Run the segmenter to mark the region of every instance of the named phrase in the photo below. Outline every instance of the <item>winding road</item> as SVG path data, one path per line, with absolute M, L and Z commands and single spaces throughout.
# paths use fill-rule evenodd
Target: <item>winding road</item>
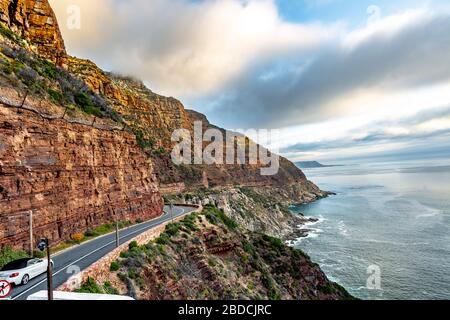
M 56 289 L 65 282 L 78 271 L 83 270 L 116 248 L 116 243 L 115 232 L 89 241 L 62 252 L 51 257 L 54 262 L 53 277 L 53 285 Z M 173 206 L 173 214 L 170 214 L 170 209 L 167 205 L 162 216 L 147 222 L 124 229 L 119 231 L 120 243 L 123 243 L 137 236 L 142 233 L 174 218 L 196 210 L 195 208 L 184 206 Z M 25 300 L 30 295 L 39 291 L 47 290 L 47 283 L 46 274 L 43 274 L 29 281 L 28 285 L 14 287 L 11 294 L 12 300 Z

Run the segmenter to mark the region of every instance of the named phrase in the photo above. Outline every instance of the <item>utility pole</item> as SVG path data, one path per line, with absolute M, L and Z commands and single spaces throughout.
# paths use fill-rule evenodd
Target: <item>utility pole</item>
M 48 264 L 47 269 L 48 279 L 47 283 L 48 291 L 48 300 L 53 300 L 53 284 L 52 267 L 51 260 L 50 249 L 48 243 L 48 238 L 47 241 L 47 262 Z
M 31 209 L 29 212 L 29 232 L 30 250 L 30 257 L 33 257 L 34 250 L 33 233 L 33 212 Z
M 116 220 L 116 247 L 119 247 L 120 245 L 119 230 L 119 225 L 117 217 Z
M 174 222 L 173 213 L 173 207 L 174 207 L 172 202 L 170 202 L 170 211 L 172 224 Z

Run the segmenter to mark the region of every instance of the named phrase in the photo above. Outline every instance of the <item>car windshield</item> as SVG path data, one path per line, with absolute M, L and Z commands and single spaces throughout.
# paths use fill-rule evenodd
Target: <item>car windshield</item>
M 4 266 L 1 270 L 2 271 L 8 271 L 22 269 L 26 267 L 27 266 L 27 262 L 31 259 L 21 259 L 9 263 Z

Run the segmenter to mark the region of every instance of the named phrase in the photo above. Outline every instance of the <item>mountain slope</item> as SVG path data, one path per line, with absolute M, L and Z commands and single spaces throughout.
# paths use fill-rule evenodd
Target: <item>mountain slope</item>
M 339 285 L 328 280 L 324 273 L 303 252 L 284 245 L 282 241 L 262 234 L 247 231 L 214 207 L 208 205 L 201 214 L 192 214 L 180 222 L 168 225 L 164 233 L 154 241 L 142 246 L 130 245 L 130 250 L 122 252 L 120 260 L 113 263 L 115 267 L 113 272 L 99 275 L 82 286 L 81 291 L 89 292 L 100 284 L 107 283 L 109 289 L 113 288 L 123 294 L 127 294 L 141 300 L 186 299 L 248 299 L 259 300 L 263 299 L 308 300 L 336 300 L 353 299 L 346 290 Z
M 2 1 L 0 6 L 0 247 L 29 248 L 30 213 L 32 213 L 34 241 L 43 236 L 50 238 L 52 246 L 71 239 L 73 235 L 104 224 L 116 221 L 140 221 L 161 215 L 163 206 L 152 164 L 137 142 L 134 134 L 122 130 L 111 109 L 102 98 L 94 93 L 81 81 L 64 69 L 67 57 L 55 17 L 47 1 Z
M 219 128 L 209 123 L 204 115 L 192 110 L 186 110 L 180 101 L 155 94 L 141 82 L 131 78 L 115 75 L 103 71 L 90 61 L 69 57 L 69 70 L 88 84 L 93 91 L 105 97 L 111 106 L 138 135 L 155 164 L 156 172 L 163 191 L 167 185 L 180 183 L 184 186 L 176 191 L 204 187 L 222 187 L 238 185 L 245 186 L 263 186 L 286 187 L 297 185 L 301 188 L 307 188 L 319 197 L 325 195 L 317 189 L 313 190 L 307 186 L 310 185 L 302 171 L 285 158 L 280 157 L 280 170 L 275 176 L 264 176 L 260 174 L 261 164 L 251 165 L 247 164 L 243 165 L 183 165 L 177 166 L 172 163 L 170 156 L 170 151 L 173 145 L 171 138 L 173 131 L 177 129 L 188 129 L 193 135 L 194 121 L 201 121 L 205 130 L 211 128 Z M 224 129 L 219 129 L 226 133 Z
M 260 172 L 263 164 L 205 165 L 174 165 L 169 154 L 172 147 L 171 136 L 175 129 L 186 129 L 192 133 L 195 121 L 202 120 L 203 130 L 214 127 L 202 114 L 185 109 L 179 100 L 155 94 L 138 80 L 102 71 L 92 62 L 68 56 L 53 12 L 46 0 L 0 0 L 0 27 L 1 48 L 0 59 L 0 86 L 5 107 L 23 104 L 52 119 L 59 118 L 66 121 L 43 122 L 36 128 L 44 133 L 48 130 L 59 131 L 51 125 L 66 126 L 61 132 L 74 132 L 76 144 L 62 134 L 58 136 L 68 155 L 80 153 L 91 159 L 74 172 L 70 180 L 71 185 L 80 187 L 92 179 L 95 187 L 88 194 L 87 209 L 79 209 L 79 215 L 85 223 L 73 224 L 69 232 L 54 233 L 51 238 L 60 241 L 70 238 L 72 233 L 114 219 L 114 210 L 106 210 L 115 200 L 108 195 L 108 190 L 113 194 L 118 189 L 122 201 L 147 197 L 151 203 L 147 212 L 144 205 L 141 214 L 133 214 L 140 209 L 131 205 L 124 211 L 123 218 L 148 217 L 160 213 L 161 205 L 156 184 L 163 193 L 173 193 L 190 192 L 207 188 L 211 190 L 235 187 L 250 187 L 264 195 L 276 195 L 276 201 L 284 204 L 309 202 L 327 195 L 307 179 L 301 170 L 285 158 L 280 158 L 280 170 L 274 176 L 263 176 Z M 55 155 L 58 144 L 54 141 L 42 141 L 43 137 L 57 139 L 51 134 L 36 137 L 32 135 L 23 142 L 17 144 L 17 140 L 22 138 L 22 132 L 37 131 L 26 127 L 28 113 L 20 112 L 24 124 L 18 132 L 9 130 L 12 121 L 17 121 L 10 112 L 4 111 L 5 122 L 3 134 L 4 142 L 0 151 L 0 162 L 9 163 L 11 175 L 16 170 L 26 169 L 27 156 L 41 159 L 56 158 L 51 163 L 37 162 L 37 168 L 32 167 L 30 175 L 20 176 L 15 185 L 30 185 L 29 179 L 37 170 L 51 172 L 55 170 L 54 165 L 65 167 L 68 156 Z M 18 188 L 13 189 L 13 184 L 6 175 L 0 175 L 0 185 L 5 195 L 2 199 L 5 208 L 12 208 L 2 215 L 2 224 L 7 231 L 2 237 L 10 237 L 15 231 L 11 226 L 16 216 L 23 220 L 28 210 L 35 210 L 44 216 L 43 223 L 49 226 L 60 225 L 73 218 L 73 208 L 59 214 L 54 213 L 57 203 L 50 203 L 54 209 L 42 209 L 43 205 L 33 199 L 39 193 L 57 194 L 57 185 L 46 182 L 45 186 L 25 192 Z M 131 174 L 125 173 L 118 179 L 109 168 L 121 165 L 130 166 Z M 120 141 L 127 141 L 130 149 L 126 152 L 136 155 L 136 162 L 130 159 L 123 162 L 127 157 L 120 148 Z M 81 196 L 76 187 L 67 198 L 69 202 Z M 27 240 L 25 227 L 13 242 L 20 238 L 24 244 Z M 12 193 L 23 206 L 13 206 L 10 197 Z M 262 217 L 274 214 L 273 208 L 265 208 Z M 113 164 L 109 163 L 108 152 L 119 162 Z M 248 137 L 239 137 L 237 143 L 248 143 Z M 81 124 L 80 128 L 71 128 L 74 122 Z M 97 188 L 99 181 L 105 181 L 105 185 Z M 24 156 L 15 153 L 22 148 Z M 245 212 L 251 212 L 251 208 L 245 207 Z M 141 191 L 139 183 L 148 194 Z M 101 150 L 102 158 L 96 148 Z M 251 213 L 246 218 L 252 219 Z

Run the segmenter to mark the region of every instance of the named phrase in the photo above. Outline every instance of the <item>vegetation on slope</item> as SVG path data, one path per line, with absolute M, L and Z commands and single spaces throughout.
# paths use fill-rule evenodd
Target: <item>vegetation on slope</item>
M 120 293 L 127 294 L 139 299 L 346 299 L 352 298 L 342 287 L 329 281 L 317 265 L 311 262 L 310 258 L 301 251 L 288 247 L 279 239 L 262 234 L 249 232 L 239 227 L 235 221 L 213 206 L 207 206 L 201 214 L 195 213 L 185 217 L 182 221 L 167 225 L 165 232 L 153 241 L 143 246 L 131 243 L 128 250 L 121 253 L 120 259 L 111 264 L 110 283 L 118 283 L 114 279 L 122 282 L 122 287 L 127 289 Z
M 0 85 L 11 86 L 24 95 L 32 95 L 41 99 L 50 101 L 57 105 L 64 107 L 68 116 L 78 112 L 99 118 L 109 119 L 119 124 L 124 124 L 123 118 L 110 106 L 106 98 L 101 95 L 97 94 L 82 80 L 67 70 L 57 66 L 52 62 L 33 53 L 26 48 L 26 41 L 22 39 L 12 31 L 0 25 L 0 38 L 8 40 L 0 42 Z M 137 143 L 144 151 L 150 150 L 158 156 L 167 152 L 163 149 L 158 147 L 154 150 L 155 140 L 144 137 L 141 130 L 133 127 L 128 127 L 136 137 Z
M 56 66 L 51 62 L 36 55 L 21 46 L 11 47 L 4 44 L 0 47 L 0 69 L 2 77 L 16 87 L 42 98 L 49 98 L 56 104 L 73 109 L 77 109 L 87 114 L 102 118 L 107 117 L 120 122 L 118 115 L 110 108 L 102 97 L 96 94 L 82 81 L 74 76 L 64 69 Z
M 28 257 L 28 255 L 25 251 L 17 250 L 13 250 L 13 249 L 9 247 L 5 247 L 0 250 L 0 269 L 5 265 L 10 262 L 19 259 Z

